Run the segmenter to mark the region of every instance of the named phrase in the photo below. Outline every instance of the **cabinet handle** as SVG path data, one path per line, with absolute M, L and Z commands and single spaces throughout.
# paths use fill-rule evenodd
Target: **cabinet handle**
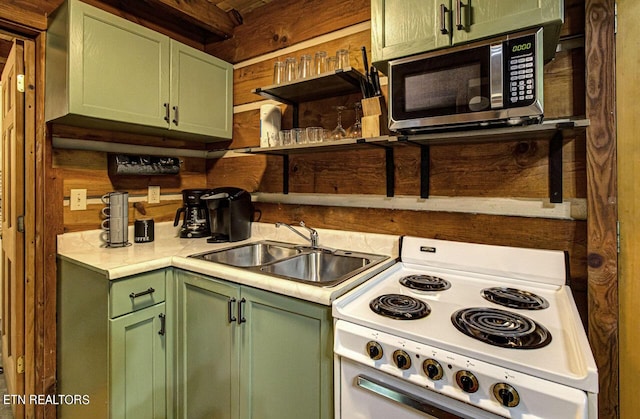
M 446 17 L 447 9 L 445 5 L 446 4 L 440 4 L 440 30 L 442 34 L 448 34 L 449 32 L 447 28 L 446 21 Z
M 179 115 L 178 110 L 178 106 L 174 106 L 172 109 L 174 110 L 174 118 L 172 122 L 177 126 L 178 125 Z
M 161 328 L 159 332 L 157 333 L 162 336 L 166 335 L 165 334 L 166 318 L 166 317 L 164 313 L 160 313 L 159 316 L 161 324 Z
M 146 295 L 151 294 L 155 292 L 155 289 L 151 287 L 150 286 L 147 290 L 137 293 L 133 293 L 133 292 L 128 296 L 132 299 L 133 299 Z
M 234 316 L 233 315 L 233 305 L 236 301 L 236 299 L 232 297 L 232 298 L 229 299 L 228 304 L 228 322 L 231 323 L 232 323 L 238 319 Z
M 170 120 L 170 114 L 169 103 L 164 103 L 165 111 L 165 115 L 164 119 L 168 124 Z
M 462 1 L 460 0 L 455 0 L 456 4 L 456 26 L 458 30 L 463 30 L 464 28 L 463 24 L 462 23 Z
M 237 320 L 238 324 L 241 324 L 247 321 L 243 314 L 243 305 L 246 301 L 245 298 L 243 298 L 239 301 L 238 308 L 238 318 Z

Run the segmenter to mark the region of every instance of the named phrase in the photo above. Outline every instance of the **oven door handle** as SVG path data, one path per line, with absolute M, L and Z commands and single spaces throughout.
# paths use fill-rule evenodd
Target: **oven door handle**
M 406 392 L 402 390 L 361 375 L 357 375 L 356 380 L 357 386 L 385 398 L 399 403 L 424 413 L 440 418 L 458 418 L 463 417 L 441 409 L 429 402 Z

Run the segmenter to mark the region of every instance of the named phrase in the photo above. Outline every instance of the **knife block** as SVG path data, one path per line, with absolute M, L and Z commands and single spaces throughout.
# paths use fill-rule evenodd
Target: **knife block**
M 363 116 L 361 120 L 362 128 L 362 134 L 363 138 L 371 138 L 380 136 L 388 133 L 387 122 L 387 109 L 384 97 L 382 95 L 370 98 L 366 98 L 361 101 L 362 104 Z

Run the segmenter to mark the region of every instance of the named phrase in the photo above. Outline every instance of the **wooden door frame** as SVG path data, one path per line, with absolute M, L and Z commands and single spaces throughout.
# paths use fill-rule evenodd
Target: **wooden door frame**
M 46 38 L 47 20 L 46 16 L 24 11 L 11 5 L 0 5 L 0 28 L 16 35 L 35 42 L 34 62 L 24 63 L 31 71 L 29 79 L 33 81 L 26 86 L 27 94 L 35 96 L 31 107 L 27 109 L 33 122 L 27 134 L 35 139 L 27 151 L 26 176 L 25 182 L 35 185 L 35 198 L 32 203 L 27 201 L 25 218 L 33 221 L 25 226 L 25 242 L 29 243 L 25 257 L 27 279 L 33 282 L 32 293 L 26 297 L 25 310 L 29 309 L 33 311 L 32 322 L 24 325 L 26 329 L 32 331 L 25 338 L 25 394 L 57 395 L 56 378 L 57 343 L 56 336 L 56 236 L 62 232 L 62 202 L 58 202 L 57 197 L 62 195 L 61 181 L 52 167 L 52 150 L 50 138 L 48 138 L 44 115 L 44 104 L 45 60 L 44 49 Z M 56 418 L 56 405 L 26 405 L 25 418 Z

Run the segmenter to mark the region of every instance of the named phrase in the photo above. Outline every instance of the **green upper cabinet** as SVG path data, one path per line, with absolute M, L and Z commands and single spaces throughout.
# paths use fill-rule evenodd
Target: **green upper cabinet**
M 178 418 L 275 419 L 291 419 L 308 418 L 327 419 L 333 417 L 333 365 L 331 308 L 185 271 L 175 270 L 177 290 L 177 336 L 176 405 Z
M 488 37 L 501 33 L 511 32 L 530 27 L 544 26 L 545 56 L 552 55 L 555 50 L 564 16 L 564 0 L 521 0 L 515 1 L 493 0 L 462 0 L 458 2 L 454 0 L 453 4 L 459 4 L 458 9 L 453 11 L 452 34 L 453 44 L 457 44 Z
M 68 0 L 51 16 L 47 34 L 45 112 L 46 120 L 68 124 L 209 141 L 232 138 L 232 88 L 233 70 L 231 65 L 203 52 L 182 44 L 154 31 L 77 0 Z
M 386 62 L 393 59 L 475 40 L 531 27 L 544 26 L 545 58 L 549 60 L 554 54 L 564 16 L 564 0 L 520 0 L 516 1 L 496 0 L 371 0 L 372 38 L 372 62 L 381 70 L 386 72 Z
M 171 40 L 171 120 L 170 129 L 188 132 L 221 138 L 231 138 L 233 111 L 232 102 L 233 80 L 233 69 L 232 65 L 224 61 L 178 42 Z
M 449 16 L 450 0 L 371 0 L 371 31 L 372 41 L 371 46 L 372 62 L 377 63 L 381 61 L 385 62 L 391 59 L 448 46 L 451 44 L 448 20 Z M 445 33 L 440 30 L 444 25 Z M 387 68 L 381 68 L 385 73 Z

